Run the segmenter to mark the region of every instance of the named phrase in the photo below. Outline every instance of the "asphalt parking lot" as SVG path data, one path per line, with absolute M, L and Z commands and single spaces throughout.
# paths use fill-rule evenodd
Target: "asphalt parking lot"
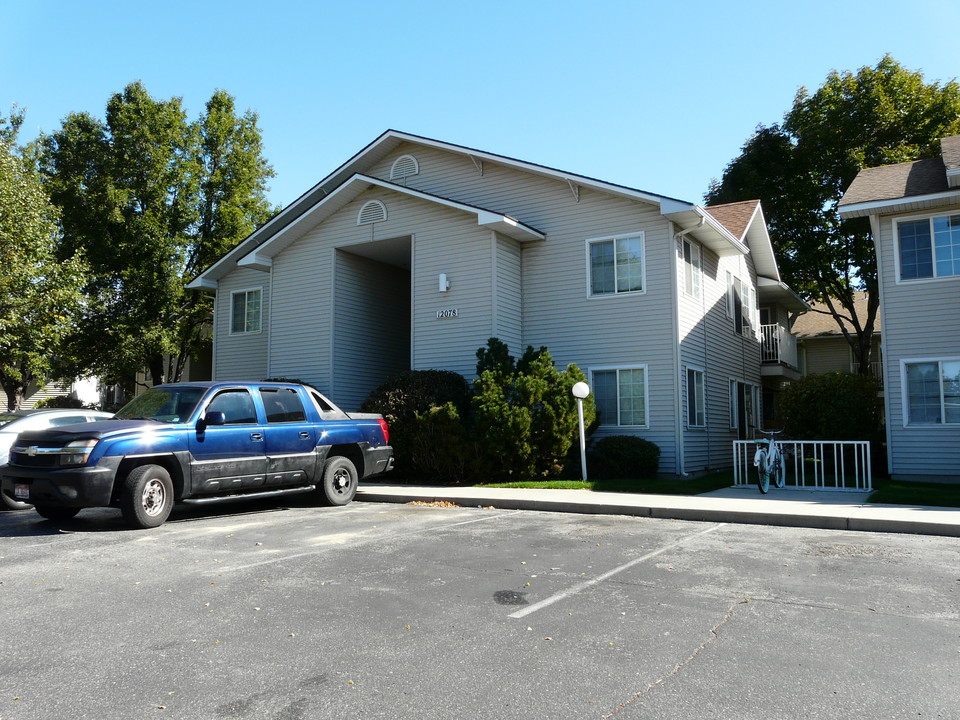
M 127 531 L 114 510 L 87 510 L 59 528 L 30 512 L 0 514 L 0 597 L 4 614 L 0 660 L 0 717 L 4 720 L 171 718 L 562 718 L 953 718 L 960 717 L 960 545 L 954 538 L 507 510 L 362 503 L 339 508 L 269 503 L 176 511 L 171 521 L 154 531 Z

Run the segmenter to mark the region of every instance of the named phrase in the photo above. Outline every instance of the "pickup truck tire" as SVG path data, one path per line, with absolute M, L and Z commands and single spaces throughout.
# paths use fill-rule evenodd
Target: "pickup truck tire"
M 38 505 L 34 507 L 39 515 L 52 521 L 63 521 L 68 520 L 76 516 L 81 508 Z
M 350 459 L 342 456 L 335 456 L 328 459 L 325 465 L 321 485 L 321 502 L 326 505 L 337 506 L 342 506 L 351 502 L 356 495 L 358 484 L 358 473 L 356 467 Z
M 169 516 L 173 506 L 174 496 L 173 486 L 169 473 L 159 465 L 147 464 L 132 469 L 124 481 L 120 496 L 120 508 L 125 520 L 131 527 L 143 529 L 157 527 L 163 524 Z

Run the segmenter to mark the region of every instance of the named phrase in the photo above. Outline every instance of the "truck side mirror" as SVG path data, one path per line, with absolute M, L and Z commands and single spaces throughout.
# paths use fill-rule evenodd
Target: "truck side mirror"
M 224 425 L 226 421 L 225 414 L 219 411 L 209 411 L 199 421 L 197 427 L 198 431 L 202 432 L 209 426 L 220 426 Z

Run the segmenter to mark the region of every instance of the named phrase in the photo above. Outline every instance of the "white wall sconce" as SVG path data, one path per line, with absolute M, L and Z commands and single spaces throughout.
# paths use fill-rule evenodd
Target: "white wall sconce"
M 450 287 L 450 283 L 446 274 L 442 272 L 439 276 L 439 292 L 444 292 L 448 291 Z

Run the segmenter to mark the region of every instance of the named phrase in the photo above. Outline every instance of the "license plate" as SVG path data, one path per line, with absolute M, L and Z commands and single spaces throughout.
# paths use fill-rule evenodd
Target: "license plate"
M 15 498 L 25 500 L 29 499 L 29 485 L 23 484 L 16 484 L 14 490 Z

